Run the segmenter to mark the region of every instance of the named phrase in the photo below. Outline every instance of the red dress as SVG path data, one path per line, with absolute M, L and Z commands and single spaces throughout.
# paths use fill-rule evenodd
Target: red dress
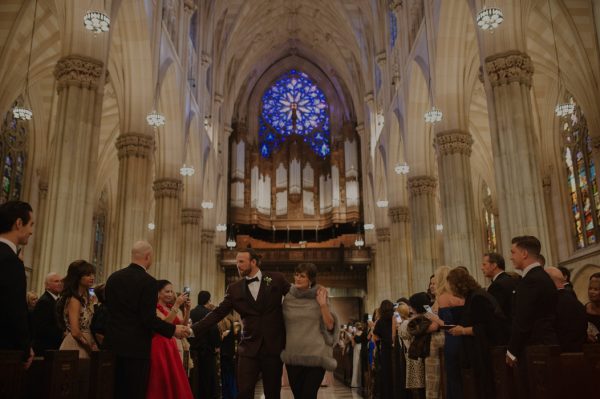
M 149 381 L 146 399 L 193 399 L 191 388 L 180 357 L 175 338 L 167 338 L 161 335 L 154 333 L 152 340 Z M 168 310 L 158 304 L 157 309 L 166 316 L 168 315 Z M 182 324 L 176 317 L 172 324 Z

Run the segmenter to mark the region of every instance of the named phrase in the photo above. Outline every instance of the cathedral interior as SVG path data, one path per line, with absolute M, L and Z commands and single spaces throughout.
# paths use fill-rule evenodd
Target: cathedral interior
M 349 317 L 370 311 L 383 299 L 394 299 L 427 289 L 430 274 L 440 265 L 464 266 L 484 285 L 480 259 L 485 252 L 499 252 L 509 259 L 511 237 L 532 234 L 540 239 L 547 264 L 570 268 L 575 289 L 584 298 L 589 275 L 600 270 L 600 177 L 595 167 L 600 161 L 600 2 L 586 0 L 156 0 L 5 0 L 0 2 L 0 140 L 1 200 L 22 199 L 34 206 L 35 232 L 24 252 L 29 288 L 40 291 L 48 271 L 65 273 L 70 261 L 84 258 L 96 264 L 98 282 L 128 263 L 132 242 L 147 238 L 156 250 L 151 274 L 172 281 L 176 287 L 211 291 L 216 301 L 224 295 L 227 282 L 236 280 L 235 249 L 251 246 L 263 255 L 263 267 L 291 275 L 298 262 L 314 262 L 336 305 Z

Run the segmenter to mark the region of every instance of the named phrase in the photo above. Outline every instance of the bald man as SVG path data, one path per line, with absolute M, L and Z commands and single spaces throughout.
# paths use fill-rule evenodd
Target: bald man
M 137 241 L 132 248 L 132 264 L 112 274 L 108 279 L 105 286 L 105 301 L 109 315 L 109 320 L 103 347 L 116 353 L 115 399 L 145 399 L 150 363 L 151 344 L 153 333 L 157 333 L 166 337 L 172 337 L 183 338 L 189 335 L 189 327 L 181 325 L 176 326 L 157 317 L 156 312 L 158 293 L 156 280 L 146 271 L 151 267 L 153 258 L 153 248 L 147 241 Z
M 46 276 L 45 283 L 45 291 L 38 301 L 33 311 L 32 317 L 33 339 L 33 346 L 36 356 L 43 356 L 45 350 L 58 350 L 61 344 L 64 334 L 63 330 L 59 326 L 57 321 L 56 306 L 56 302 L 63 288 L 61 276 L 55 272 L 51 272 Z
M 578 352 L 582 350 L 582 346 L 585 342 L 587 337 L 587 319 L 584 305 L 579 302 L 573 292 L 565 289 L 566 279 L 560 270 L 555 267 L 547 267 L 544 269 L 551 278 L 558 291 L 558 297 L 556 313 L 556 329 L 562 352 Z

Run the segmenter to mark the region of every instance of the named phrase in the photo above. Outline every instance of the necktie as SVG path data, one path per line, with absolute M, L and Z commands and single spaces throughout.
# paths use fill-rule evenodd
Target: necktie
M 246 284 L 248 285 L 253 282 L 257 282 L 259 281 L 258 277 L 253 277 L 255 278 L 246 279 Z

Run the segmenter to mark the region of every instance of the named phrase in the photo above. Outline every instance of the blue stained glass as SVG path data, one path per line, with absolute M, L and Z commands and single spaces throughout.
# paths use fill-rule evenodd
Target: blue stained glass
M 261 153 L 262 157 L 268 157 L 279 148 L 288 136 L 295 134 L 302 136 L 304 142 L 310 145 L 314 152 L 322 157 L 326 157 L 330 152 L 329 140 L 330 134 L 330 125 L 327 99 L 324 94 L 310 78 L 307 74 L 293 69 L 283 75 L 263 94 L 261 114 L 259 118 L 259 136 Z
M 391 11 L 388 11 L 390 26 L 390 42 L 392 49 L 395 45 L 395 44 L 397 37 L 397 20 L 396 16 L 394 12 L 390 10 Z

